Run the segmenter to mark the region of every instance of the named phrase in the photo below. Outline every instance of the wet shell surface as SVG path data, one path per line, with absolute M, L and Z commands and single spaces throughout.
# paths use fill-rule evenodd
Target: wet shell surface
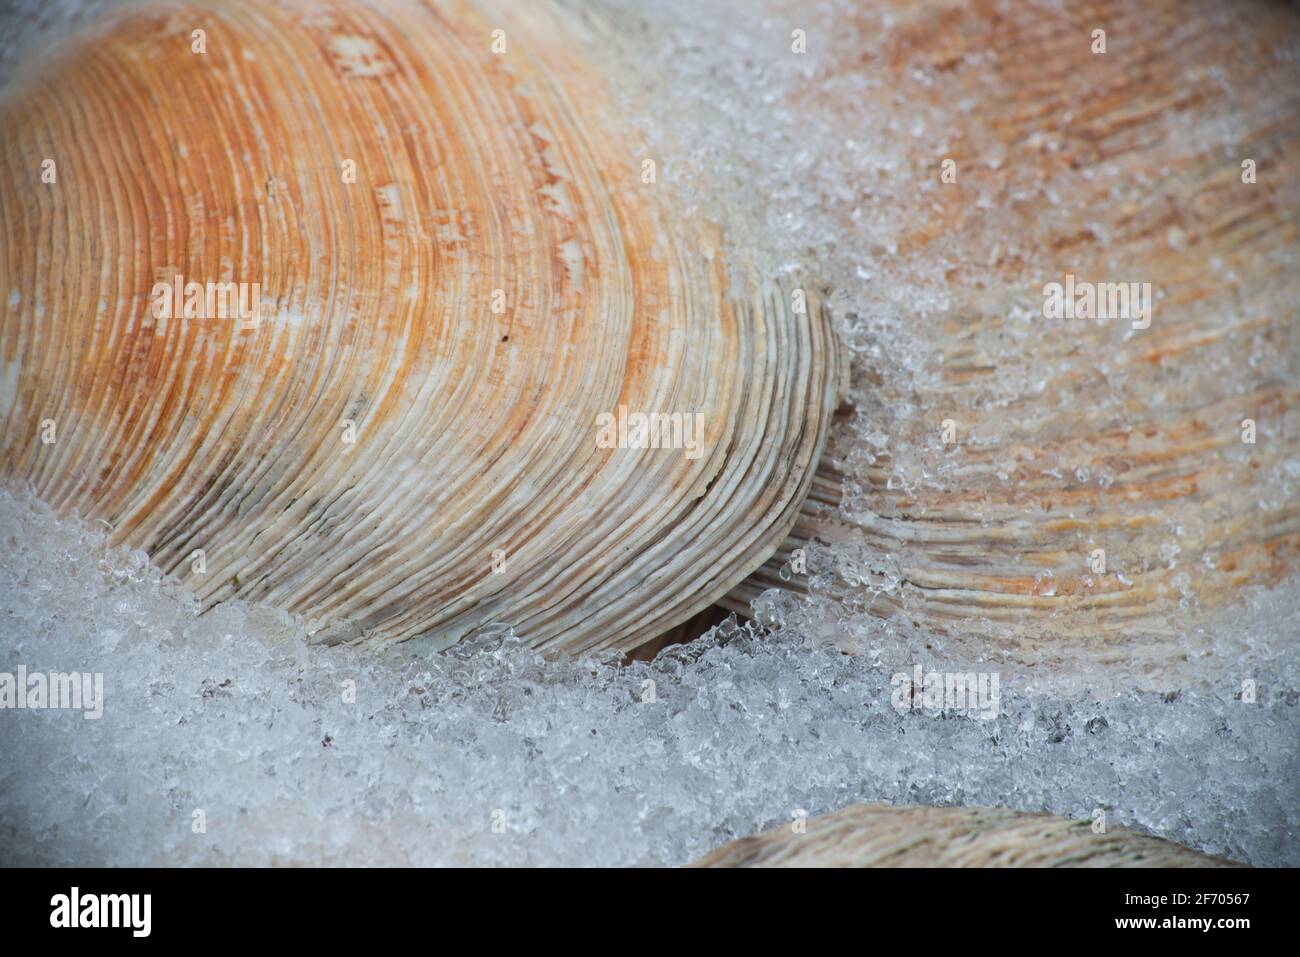
M 687 218 L 655 175 L 654 158 L 622 122 L 599 73 L 583 60 L 599 29 L 564 7 L 462 2 L 237 1 L 146 5 L 78 39 L 6 88 L 0 114 L 2 476 L 28 485 L 58 509 L 107 522 L 115 542 L 141 548 L 208 604 L 239 597 L 311 616 L 325 641 L 385 642 L 422 637 L 441 648 L 485 626 L 510 626 L 535 645 L 569 650 L 632 649 L 705 609 L 771 556 L 794 523 L 823 447 L 838 380 L 830 323 L 813 294 L 756 282 L 733 288 L 718 228 Z M 223 283 L 246 309 L 218 316 Z
M 1051 815 L 990 808 L 942 808 L 859 805 L 804 822 L 804 831 L 796 833 L 791 824 L 726 844 L 693 864 L 698 867 L 1239 867 L 1229 860 L 1193 851 L 1169 841 L 1117 827 L 1096 834 L 1091 821 L 1073 821 Z

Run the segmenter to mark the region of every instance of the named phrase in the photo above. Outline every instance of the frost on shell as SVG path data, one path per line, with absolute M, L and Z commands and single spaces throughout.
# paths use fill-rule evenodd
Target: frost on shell
M 0 863 L 679 864 L 736 837 L 859 802 L 1006 806 L 1130 826 L 1257 865 L 1300 865 L 1300 593 L 1294 580 L 1243 595 L 1230 610 L 1202 615 L 1189 596 L 1164 645 L 1119 647 L 1107 672 L 1092 669 L 1088 648 L 1057 650 L 1047 623 L 1037 665 L 1002 653 L 1002 646 L 877 618 L 877 603 L 904 595 L 901 557 L 852 542 L 810 549 L 808 598 L 770 591 L 757 601 L 758 626 L 725 625 L 691 645 L 621 669 L 608 660 L 544 660 L 504 636 L 427 657 L 408 645 L 382 657 L 306 644 L 307 624 L 265 609 L 227 603 L 206 614 L 137 553 L 105 553 L 99 530 L 55 517 L 20 494 L 0 494 L 0 668 L 103 671 L 107 698 L 102 720 L 49 710 L 0 713 Z M 845 519 L 880 508 L 869 474 L 888 462 L 888 489 L 961 489 L 970 453 L 1017 439 L 991 420 L 1028 397 L 1050 403 L 1068 366 L 1038 322 L 1032 269 L 1004 324 L 955 342 L 929 332 L 983 304 L 979 264 L 1030 261 L 1053 231 L 1080 220 L 1098 195 L 1117 206 L 1161 194 L 1161 180 L 1127 181 L 1114 161 L 1083 165 L 1049 181 L 1028 170 L 1009 196 L 980 187 L 979 172 L 1017 164 L 978 119 L 980 102 L 996 95 L 996 43 L 978 60 L 907 74 L 913 92 L 951 84 L 946 111 L 924 106 L 873 71 L 906 28 L 888 12 L 847 0 L 799 9 L 808 54 L 789 57 L 789 5 L 765 4 L 760 15 L 717 0 L 603 0 L 595 5 L 622 26 L 606 51 L 630 109 L 657 152 L 661 182 L 726 227 L 728 252 L 744 249 L 755 272 L 780 277 L 814 270 L 831 291 L 838 329 L 852 356 L 855 417 L 831 436 L 846 482 Z M 1062 409 L 1059 432 L 1085 414 L 1130 429 L 1144 422 L 1132 396 L 1163 402 L 1206 387 L 1249 393 L 1257 383 L 1298 381 L 1296 342 L 1258 332 L 1267 313 L 1246 297 L 1221 314 L 1213 301 L 1188 313 L 1212 338 L 1198 366 L 1126 367 L 1117 361 L 1132 331 L 1105 329 L 1083 368 L 1100 384 L 1093 406 Z M 1001 674 L 1001 715 L 994 721 L 895 710 L 892 677 L 916 666 Z M 924 256 L 899 247 L 912 207 L 945 200 L 934 165 L 960 147 L 959 182 L 972 192 L 967 221 Z M 928 408 L 918 399 L 942 374 L 935 358 L 959 346 L 997 366 L 969 415 Z M 30 0 L 38 25 L 0 39 L 0 63 L 107 3 Z M 1300 496 L 1300 460 L 1291 455 L 1242 491 L 1263 510 L 1280 511 Z M 1218 559 L 1185 548 L 1201 529 L 1173 526 L 1155 557 L 1182 585 Z M 1085 444 L 1057 467 L 1060 481 L 1105 490 L 1117 479 Z M 1250 128 L 1246 111 L 1219 110 L 1211 160 L 1228 162 Z M 1162 111 L 1160 144 L 1190 141 L 1185 114 Z M 960 448 L 947 454 L 936 424 L 950 413 L 961 422 Z M 1205 274 L 1227 284 L 1247 264 L 1211 257 Z M 1278 288 L 1297 272 L 1292 248 L 1275 252 Z M 1101 248 L 1117 239 L 1099 211 L 1086 236 Z M 1059 153 L 1062 136 L 1039 135 L 1024 146 L 1038 156 Z M 1298 434 L 1294 409 L 1266 425 L 1275 439 Z M 1007 457 L 989 475 L 1009 483 L 1019 463 Z M 1043 570 L 1036 594 L 1054 595 L 1059 576 Z M 1253 452 L 1233 445 L 1223 457 L 1238 466 Z M 1183 231 L 1163 233 L 1172 248 L 1188 244 Z

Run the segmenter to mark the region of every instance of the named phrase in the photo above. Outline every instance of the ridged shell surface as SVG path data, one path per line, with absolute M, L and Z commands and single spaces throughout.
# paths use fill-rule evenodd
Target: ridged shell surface
M 818 74 L 786 95 L 811 127 L 859 133 L 885 177 L 868 168 L 830 201 L 817 226 L 857 253 L 830 281 L 853 292 L 858 331 L 851 333 L 856 424 L 834 432 L 805 517 L 780 553 L 728 600 L 739 611 L 768 587 L 802 588 L 804 581 L 781 572 L 794 548 L 822 542 L 847 566 L 889 560 L 895 580 L 878 574 L 871 589 L 855 587 L 852 573 L 822 587 L 853 604 L 970 642 L 971 650 L 1005 649 L 1030 664 L 1054 655 L 1122 669 L 1139 660 L 1160 672 L 1200 648 L 1191 614 L 1239 603 L 1248 588 L 1283 583 L 1300 569 L 1300 508 L 1294 456 L 1300 425 L 1300 93 L 1300 11 L 1288 4 L 1257 4 L 1242 10 L 1210 0 L 1054 4 L 889 0 L 842 10 L 835 39 L 823 32 Z M 1149 294 L 1146 318 L 1045 316 L 1045 285 L 1134 284 Z M 893 246 L 868 283 L 853 280 L 879 222 Z M 861 95 L 827 97 L 824 75 Z M 1104 54 L 1094 50 L 1099 27 L 1110 41 Z M 944 182 L 941 164 L 951 161 L 956 179 Z
M 1115 827 L 1096 832 L 1091 821 L 1074 821 L 1050 815 L 991 808 L 942 808 L 859 805 L 805 822 L 799 832 L 789 825 L 723 845 L 693 866 L 728 867 L 1232 867 L 1234 862 L 1200 853 L 1162 839 Z
M 585 56 L 599 29 L 562 6 L 399 1 L 230 2 L 147 5 L 78 40 L 6 89 L 0 115 L 3 438 L 0 475 L 29 484 L 57 508 L 102 520 L 209 603 L 239 596 L 327 621 L 326 639 L 385 641 L 423 636 L 442 647 L 485 625 L 508 625 L 540 647 L 631 649 L 705 608 L 770 556 L 793 523 L 823 444 L 837 379 L 829 325 L 814 295 L 759 284 L 732 289 L 719 230 L 683 216 Z M 184 314 L 184 283 L 233 283 L 258 305 L 255 318 Z M 656 413 L 672 424 L 674 448 L 636 448 L 634 415 Z M 632 421 L 627 447 L 602 447 L 603 424 Z M 175 315 L 155 306 L 166 283 L 183 288 Z

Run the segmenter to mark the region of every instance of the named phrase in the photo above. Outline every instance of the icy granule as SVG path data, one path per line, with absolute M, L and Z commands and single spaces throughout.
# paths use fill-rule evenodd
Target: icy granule
M 1259 864 L 1300 864 L 1295 661 L 1279 672 L 1258 673 L 1258 701 L 1244 704 L 1228 686 L 1167 696 L 1133 693 L 1091 701 L 1027 692 L 1015 678 L 1003 677 L 1000 716 L 992 720 L 894 710 L 890 668 L 807 641 L 785 625 L 768 634 L 728 625 L 690 645 L 621 669 L 608 660 L 545 660 L 509 640 L 483 641 L 442 656 L 416 657 L 408 647 L 386 657 L 305 644 L 303 624 L 279 613 L 232 603 L 198 616 L 193 599 L 136 553 L 104 550 L 102 534 L 82 522 L 62 521 L 26 496 L 0 492 L 0 670 L 103 672 L 104 717 L 89 721 L 74 711 L 0 710 L 0 864 L 282 863 L 611 865 L 684 863 L 728 840 L 788 821 L 799 809 L 813 815 L 862 801 L 1006 806 L 1134 825 L 1203 849 Z M 1231 624 L 1292 641 L 1298 609 L 1295 591 L 1262 596 Z
M 133 0 L 5 0 L 0 6 L 0 84 L 5 83 L 21 58 L 38 57 L 62 37 L 93 22 L 98 17 Z
M 727 628 L 645 665 L 543 660 L 508 641 L 421 660 L 407 647 L 384 659 L 305 645 L 302 623 L 267 610 L 229 604 L 200 617 L 189 597 L 135 554 L 105 554 L 94 531 L 0 495 L 0 671 L 103 671 L 108 699 L 102 720 L 49 711 L 0 711 L 0 863 L 682 863 L 735 836 L 861 801 L 1000 805 L 1132 825 L 1256 864 L 1300 864 L 1296 655 L 1300 594 L 1294 582 L 1208 621 L 1187 621 L 1187 661 L 1170 663 L 1168 646 L 1118 648 L 1128 668 L 1097 670 L 1086 650 L 1031 667 L 997 658 L 995 645 L 875 619 L 869 599 L 900 592 L 899 558 L 850 543 L 810 550 L 811 600 L 770 592 L 758 604 L 768 634 Z M 918 207 L 943 197 L 932 167 L 953 149 L 990 165 L 1011 162 L 978 104 L 1000 102 L 998 56 L 1019 57 L 990 39 L 985 57 L 888 76 L 880 70 L 909 28 L 888 9 L 851 0 L 794 4 L 761 0 L 565 0 L 608 16 L 612 42 L 597 47 L 658 159 L 662 181 L 727 230 L 728 261 L 760 276 L 801 275 L 831 290 L 835 321 L 852 357 L 854 421 L 835 425 L 831 448 L 848 481 L 844 517 L 881 508 L 867 474 L 887 461 L 893 487 L 961 488 L 962 457 L 936 447 L 929 397 L 940 391 L 943 350 L 963 347 L 997 364 L 975 409 L 995 411 L 1040 398 L 1066 366 L 1031 319 L 1041 275 L 1025 270 L 1025 297 L 987 337 L 956 341 L 934 331 L 983 308 L 978 287 L 948 277 L 999 255 L 1020 263 L 1103 189 L 1117 203 L 1159 195 L 1159 183 L 1130 183 L 1109 163 L 1044 178 L 1031 164 L 1013 194 L 972 195 L 965 225 L 918 252 L 900 244 Z M 1296 382 L 1300 350 L 1252 331 L 1249 302 L 1195 320 L 1217 338 L 1194 368 L 1161 370 L 1158 385 L 1230 395 L 1264 381 Z M 912 666 L 1001 673 L 1002 715 L 994 721 L 894 711 L 890 676 Z M 12 0 L 0 14 L 0 80 L 18 57 L 117 0 Z M 1161 392 L 1114 361 L 1123 330 L 1088 358 L 1093 377 L 1110 384 L 1087 414 L 1133 426 L 1128 396 Z M 1235 133 L 1249 114 L 1278 104 L 1205 100 L 1203 126 L 1223 131 L 1217 155 L 1235 160 Z M 1295 459 L 1250 485 L 1262 508 L 1275 512 L 1297 499 L 1300 469 Z M 1150 693 L 1144 654 L 1156 657 L 1181 691 Z M 978 422 L 968 444 L 996 446 L 1012 438 Z M 793 28 L 807 31 L 808 55 L 789 54 Z M 1172 117 L 1164 141 L 1176 145 L 1191 135 Z M 1282 440 L 1297 433 L 1295 412 L 1273 429 Z M 859 591 L 835 602 L 822 594 L 849 583 Z M 1231 20 L 1234 11 L 1204 5 L 1197 14 Z M 1245 680 L 1257 682 L 1255 704 L 1239 700 Z M 1017 16 L 1058 16 L 1046 2 Z M 1095 465 L 1086 447 L 1067 470 Z M 1107 482 L 1095 468 L 1077 481 Z
M 1284 325 L 1268 338 L 1245 321 L 1269 317 L 1266 288 L 1252 301 L 1180 306 L 1184 323 L 1218 333 L 1192 366 L 1129 367 L 1121 361 L 1132 332 L 1122 323 L 1104 331 L 1109 341 L 1085 358 L 1062 353 L 1040 320 L 1042 283 L 1057 278 L 1060 258 L 1046 252 L 1061 234 L 1089 233 L 1088 249 L 1107 249 L 1106 220 L 1118 206 L 1144 208 L 1181 203 L 1163 169 L 1193 143 L 1208 157 L 1236 167 L 1250 130 L 1294 123 L 1297 94 L 1271 99 L 1235 94 L 1222 68 L 1190 63 L 1185 83 L 1203 92 L 1194 111 L 1174 111 L 1152 126 L 1146 177 L 1087 154 L 1066 165 L 1036 163 L 1031 157 L 1073 142 L 1070 111 L 1050 112 L 1046 130 L 1012 152 L 999 137 L 1000 111 L 1023 109 L 1001 64 L 1024 55 L 1007 40 L 1000 15 L 961 5 L 865 3 L 855 0 L 569 0 L 572 7 L 598 9 L 611 24 L 610 42 L 590 53 L 606 57 L 609 80 L 660 162 L 661 179 L 684 197 L 690 210 L 725 225 L 729 263 L 757 277 L 792 276 L 829 291 L 837 328 L 852 357 L 854 425 L 838 428 L 833 439 L 845 470 L 859 475 L 885 455 L 900 487 L 950 488 L 960 467 L 933 440 L 937 422 L 920 400 L 942 393 L 944 351 L 978 354 L 997 366 L 977 398 L 971 445 L 995 444 L 1007 438 L 979 425 L 980 412 L 1006 409 L 1055 387 L 1063 374 L 1089 372 L 1109 388 L 1086 394 L 1089 416 L 1133 422 L 1132 395 L 1159 395 L 1149 377 L 1162 377 L 1172 389 L 1195 382 L 1216 396 L 1268 381 L 1293 382 L 1300 373 L 1300 347 Z M 1052 0 L 1027 0 L 1011 14 L 1049 30 L 1073 25 L 1069 7 Z M 970 40 L 963 56 L 937 63 L 918 50 L 914 32 L 923 28 Z M 1206 32 L 1242 33 L 1242 23 L 1229 7 L 1202 2 L 1190 13 Z M 934 242 L 916 234 L 917 223 L 950 203 L 959 189 L 961 216 Z M 1085 77 L 1065 76 L 1055 94 L 1063 104 L 1085 104 L 1099 94 Z M 1296 61 L 1293 38 L 1280 36 L 1258 57 L 1279 63 Z M 939 163 L 947 156 L 963 156 L 959 188 L 939 182 Z M 992 308 L 1008 321 L 969 328 L 969 319 Z M 1231 282 L 1232 271 L 1216 258 L 1205 265 L 1218 281 Z M 1011 183 L 979 176 L 982 169 L 1018 171 Z M 1274 253 L 1294 277 L 1297 253 L 1285 248 Z M 794 31 L 802 31 L 806 53 L 793 53 Z M 1293 415 L 1278 433 L 1295 435 Z M 1106 268 L 1123 273 L 1126 263 L 1110 260 Z M 1295 496 L 1291 480 L 1276 491 Z

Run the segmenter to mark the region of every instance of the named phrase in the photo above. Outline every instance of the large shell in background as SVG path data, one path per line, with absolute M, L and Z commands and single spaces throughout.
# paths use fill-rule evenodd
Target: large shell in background
M 707 607 L 771 555 L 792 525 L 822 448 L 838 381 L 829 325 L 815 298 L 772 287 L 732 288 L 717 230 L 684 217 L 646 163 L 655 159 L 624 124 L 584 50 L 601 41 L 593 26 L 563 6 L 430 0 L 236 0 L 147 6 L 85 36 L 11 85 L 0 108 L 0 179 L 3 418 L 0 475 L 28 483 L 54 507 L 108 522 L 114 541 L 141 548 L 208 603 L 243 597 L 329 621 L 328 640 L 430 638 L 441 647 L 487 624 L 508 624 L 537 646 L 631 649 Z M 256 321 L 154 315 L 155 291 L 179 275 L 184 283 L 237 283 L 261 309 Z M 601 448 L 601 415 L 677 415 L 674 449 Z
M 1115 827 L 1096 834 L 1091 821 L 1073 821 L 1051 815 L 990 808 L 943 808 L 858 805 L 804 822 L 804 830 L 796 834 L 791 824 L 726 844 L 693 864 L 702 867 L 1235 867 L 1234 862 L 1197 852 L 1166 840 Z
M 780 106 L 803 117 L 808 127 L 860 132 L 864 174 L 825 198 L 831 214 L 821 222 L 840 248 L 864 253 L 837 273 L 851 284 L 855 267 L 873 276 L 853 293 L 854 384 L 858 425 L 832 431 L 831 448 L 791 542 L 726 601 L 740 611 L 767 587 L 802 589 L 809 579 L 789 570 L 793 548 L 830 545 L 818 591 L 988 651 L 996 646 L 1031 665 L 1057 654 L 1076 657 L 1087 672 L 1104 663 L 1165 671 L 1198 648 L 1194 613 L 1237 602 L 1248 585 L 1272 586 L 1300 570 L 1300 505 L 1295 456 L 1300 414 L 1300 10 L 1285 4 L 1225 5 L 1212 0 L 1074 5 L 893 0 L 840 11 L 833 26 L 809 27 L 809 82 L 792 88 Z M 1044 317 L 1044 285 L 1080 281 L 1150 283 L 1155 305 L 1148 329 L 1105 317 L 1054 320 Z M 876 227 L 885 231 L 890 249 L 868 242 Z M 955 182 L 944 182 L 943 160 L 952 159 Z M 1094 52 L 1098 28 L 1106 32 L 1106 52 Z M 856 92 L 834 100 L 823 91 L 836 87 Z M 828 615 L 828 636 L 843 637 Z

